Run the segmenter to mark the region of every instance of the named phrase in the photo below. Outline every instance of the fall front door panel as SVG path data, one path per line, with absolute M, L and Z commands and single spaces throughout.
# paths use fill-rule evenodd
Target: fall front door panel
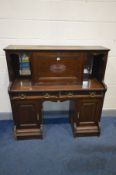
M 67 52 L 57 52 L 53 51 L 55 52 L 36 52 L 32 54 L 32 62 L 31 60 L 32 68 L 32 80 L 41 84 L 45 82 L 48 83 L 46 82 L 58 83 L 82 83 L 83 75 L 83 74 L 84 54 L 80 52 L 73 52 L 75 53 Z

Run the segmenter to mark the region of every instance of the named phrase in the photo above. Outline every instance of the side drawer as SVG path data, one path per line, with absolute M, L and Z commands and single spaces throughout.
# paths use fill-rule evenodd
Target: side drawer
M 60 97 L 64 98 L 62 97 L 67 98 L 88 98 L 89 96 L 89 98 L 104 97 L 105 92 L 103 91 L 70 91 L 66 92 L 67 91 L 63 92 L 60 93 Z

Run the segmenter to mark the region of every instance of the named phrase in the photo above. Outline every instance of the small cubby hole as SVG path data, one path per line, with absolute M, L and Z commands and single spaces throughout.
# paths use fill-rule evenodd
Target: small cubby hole
M 26 53 L 11 53 L 10 56 L 11 63 L 11 67 L 12 71 L 15 76 L 15 78 L 26 78 L 24 77 L 29 78 L 31 77 L 31 66 L 30 55 Z M 21 60 L 20 59 L 22 55 L 24 55 L 25 54 L 28 58 L 28 67 L 29 65 L 28 70 L 29 68 L 30 73 L 28 74 L 21 74 Z M 27 69 L 27 67 L 22 67 L 23 71 L 25 70 L 23 69 Z M 23 63 L 22 66 L 24 66 Z

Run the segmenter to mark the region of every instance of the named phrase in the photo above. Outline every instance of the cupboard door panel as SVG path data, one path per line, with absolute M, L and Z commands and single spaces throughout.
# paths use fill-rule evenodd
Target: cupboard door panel
M 71 119 L 73 131 L 74 136 L 83 136 L 90 135 L 88 136 L 96 135 L 100 135 L 100 131 L 99 122 L 101 114 L 103 102 L 103 98 L 99 98 L 95 97 L 96 98 L 89 97 L 91 98 L 81 98 L 76 100 L 73 104 L 74 104 L 73 108 L 74 113 L 72 115 L 72 121 Z
M 17 100 L 19 101 L 14 100 L 12 103 L 13 113 L 14 121 L 17 127 L 21 128 L 22 126 L 22 128 L 25 127 L 34 127 L 40 124 L 41 120 L 41 111 L 39 107 L 37 106 L 39 106 L 37 101 L 31 100 L 28 101 L 24 100 Z
M 77 106 L 78 110 L 77 108 L 78 111 L 77 116 L 78 114 L 77 119 L 78 117 L 78 122 L 98 122 L 100 118 L 102 107 L 103 99 L 101 98 L 96 98 L 94 99 L 82 99 L 78 101 Z

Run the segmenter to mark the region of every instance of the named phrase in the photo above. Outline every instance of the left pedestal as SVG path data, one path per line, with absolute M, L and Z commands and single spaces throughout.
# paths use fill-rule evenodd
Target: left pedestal
M 39 100 L 33 99 L 29 99 L 24 97 L 24 96 L 21 95 L 19 96 L 10 97 L 11 101 L 13 117 L 14 121 L 14 135 L 16 139 L 20 139 L 37 138 L 42 138 L 42 104 Z

